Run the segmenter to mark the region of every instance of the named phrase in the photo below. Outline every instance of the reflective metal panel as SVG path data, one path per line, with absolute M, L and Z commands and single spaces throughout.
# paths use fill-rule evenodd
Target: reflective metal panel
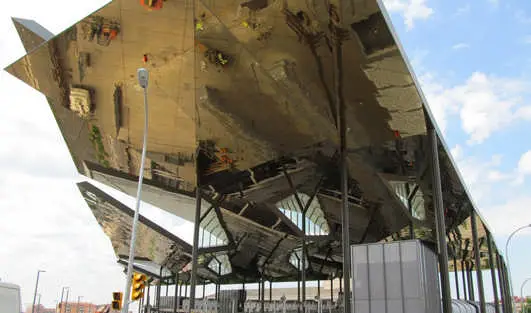
M 106 194 L 97 188 L 86 182 L 78 184 L 80 191 L 102 229 L 110 239 L 116 255 L 129 255 L 129 243 L 131 235 L 131 227 L 134 211 Z M 160 265 L 164 264 L 172 270 L 180 270 L 190 261 L 191 255 L 191 246 L 181 239 L 165 230 L 153 222 L 139 215 L 138 235 L 135 247 L 135 257 L 140 259 L 144 258 Z
M 149 12 L 136 1 L 115 0 L 34 50 L 11 66 L 6 70 L 46 95 L 79 171 L 85 173 L 83 163 L 90 162 L 127 174 L 138 175 L 143 131 L 143 99 L 142 90 L 137 83 L 136 70 L 140 67 L 148 68 L 151 75 L 149 86 L 149 114 L 148 157 L 145 168 L 145 178 L 176 191 L 192 192 L 195 187 L 196 174 L 194 162 L 196 146 L 194 98 L 193 51 L 193 17 L 190 3 L 178 0 L 167 2 L 161 11 Z

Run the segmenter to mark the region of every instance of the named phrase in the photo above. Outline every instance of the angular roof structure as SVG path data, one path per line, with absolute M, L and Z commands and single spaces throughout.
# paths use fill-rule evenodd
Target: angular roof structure
M 203 279 L 229 282 L 255 279 L 264 274 L 274 282 L 295 279 L 298 269 L 289 261 L 298 255 L 303 235 L 307 240 L 309 279 L 340 276 L 342 261 L 341 236 L 341 194 L 339 162 L 338 101 L 345 103 L 348 157 L 348 198 L 350 243 L 396 240 L 410 236 L 410 228 L 419 239 L 435 241 L 434 205 L 428 129 L 436 125 L 383 7 L 377 0 L 336 1 L 268 0 L 166 1 L 160 10 L 148 11 L 136 1 L 115 0 L 53 38 L 33 22 L 14 20 L 28 54 L 6 68 L 8 72 L 45 94 L 80 174 L 134 196 L 140 167 L 144 116 L 142 90 L 136 79 L 137 67 L 150 69 L 148 159 L 145 164 L 143 200 L 194 223 L 195 190 L 200 187 L 202 202 L 201 239 L 205 252 L 199 276 Z M 471 235 L 465 226 L 475 207 L 439 132 L 439 154 L 446 225 L 451 256 L 472 261 Z M 102 228 L 110 237 L 117 256 L 123 254 L 128 239 L 130 210 L 85 182 L 79 187 Z M 142 243 L 136 255 L 174 272 L 185 272 L 190 246 L 142 219 L 145 238 L 152 238 L 157 244 Z M 488 231 L 484 220 L 478 219 L 482 243 Z M 83 99 L 73 99 L 72 89 L 87 91 Z M 83 115 L 72 101 L 83 101 Z M 489 267 L 485 254 L 480 251 L 483 266 Z M 86 197 L 89 191 L 105 202 Z

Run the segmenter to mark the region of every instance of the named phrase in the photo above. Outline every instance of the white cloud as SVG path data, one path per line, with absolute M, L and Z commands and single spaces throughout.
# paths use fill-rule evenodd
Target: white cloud
M 490 227 L 492 227 L 492 231 L 498 236 L 506 236 L 519 227 L 531 223 L 531 210 L 529 210 L 531 203 L 531 196 L 521 196 L 513 199 L 509 199 L 504 203 L 500 205 L 486 207 L 482 211 Z M 531 231 L 522 231 L 518 236 L 527 235 L 531 235 Z
M 463 6 L 458 8 L 454 14 L 454 16 L 460 16 L 465 14 L 469 12 L 470 12 L 471 7 L 469 3 L 467 3 L 467 4 Z
M 516 177 L 516 174 L 511 172 L 507 173 L 500 171 L 498 168 L 502 162 L 502 155 L 492 155 L 490 159 L 484 160 L 471 156 L 466 155 L 464 148 L 460 145 L 456 145 L 451 149 L 451 153 L 458 166 L 460 172 L 473 197 L 478 203 L 487 200 L 491 195 L 494 183 L 514 181 Z
M 527 105 L 524 99 L 529 92 L 531 86 L 531 82 L 522 79 L 514 78 L 498 77 L 480 72 L 475 72 L 462 84 L 449 87 L 444 86 L 436 80 L 435 74 L 427 73 L 420 77 L 421 84 L 431 109 L 436 117 L 438 125 L 444 130 L 446 126 L 448 115 L 459 113 L 462 128 L 469 137 L 469 144 L 476 144 L 481 143 L 495 132 L 500 130 L 514 122 L 525 119 L 531 119 L 531 106 Z
M 531 150 L 524 154 L 521 158 L 517 168 L 507 171 L 500 170 L 500 166 L 504 163 L 502 155 L 493 155 L 489 159 L 485 160 L 467 154 L 464 148 L 460 144 L 451 149 L 451 153 L 455 160 L 467 186 L 480 211 L 496 236 L 506 236 L 516 228 L 524 223 L 531 223 L 531 197 L 526 195 L 520 191 L 526 190 L 527 186 L 521 184 L 520 177 L 522 176 L 521 171 L 531 174 Z
M 524 175 L 531 175 L 531 150 L 529 150 L 522 155 L 518 163 L 518 172 Z
M 466 43 L 459 43 L 452 46 L 453 51 L 454 50 L 459 50 L 463 49 L 470 48 L 470 45 Z
M 499 3 L 499 0 L 488 0 L 488 2 L 492 5 L 496 7 L 498 7 Z
M 416 20 L 426 20 L 433 14 L 434 10 L 426 4 L 426 0 L 384 0 L 385 7 L 391 12 L 395 12 L 400 14 L 404 17 L 404 22 L 408 30 L 412 29 Z

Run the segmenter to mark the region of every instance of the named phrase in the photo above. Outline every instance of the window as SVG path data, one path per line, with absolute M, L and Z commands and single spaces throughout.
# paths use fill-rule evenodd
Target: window
M 305 225 L 306 231 L 306 235 L 329 235 L 329 227 L 327 221 L 321 208 L 318 199 L 314 198 L 308 208 L 306 214 Z M 294 195 L 292 195 L 280 201 L 276 204 L 277 208 L 293 222 L 299 229 L 303 230 L 303 215 Z M 298 196 L 303 204 L 304 206 L 310 200 L 309 196 L 302 193 L 297 193 Z
M 221 276 L 229 274 L 232 272 L 230 261 L 227 255 L 218 255 L 213 258 L 208 265 L 209 269 L 210 269 L 216 273 Z

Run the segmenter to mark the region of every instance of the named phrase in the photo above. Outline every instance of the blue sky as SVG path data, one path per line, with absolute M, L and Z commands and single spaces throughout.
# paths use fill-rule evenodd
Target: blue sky
M 395 27 L 440 127 L 477 205 L 495 235 L 498 246 L 502 248 L 509 233 L 519 226 L 531 223 L 531 141 L 528 137 L 531 132 L 531 75 L 527 73 L 531 68 L 531 2 L 519 0 L 385 0 Z M 4 141 L 0 149 L 0 213 L 5 223 L 0 223 L 0 234 L 7 239 L 0 246 L 0 279 L 21 284 L 24 304 L 31 302 L 37 267 L 49 270 L 41 278 L 42 303 L 51 307 L 59 296 L 61 286 L 72 286 L 71 298 L 84 294 L 86 300 L 99 303 L 108 302 L 112 291 L 123 288 L 123 272 L 115 262 L 111 245 L 76 190 L 74 183 L 80 180 L 50 111 L 42 95 L 5 73 L 0 73 L 0 102 L 9 108 L 0 117 L 0 134 Z M 51 1 L 25 0 L 4 2 L 0 15 L 0 60 L 2 68 L 24 54 L 22 46 L 11 23 L 11 16 L 35 19 L 56 34 L 104 4 L 106 0 L 55 0 Z M 530 232 L 523 232 L 513 239 L 510 254 L 515 290 L 519 290 L 520 283 L 531 274 L 527 261 L 531 257 Z M 178 231 L 190 233 L 183 225 Z M 531 295 L 531 284 L 527 293 Z
M 531 223 L 531 141 L 528 137 L 531 132 L 531 73 L 531 1 L 501 0 L 446 1 L 438 0 L 399 1 L 387 0 L 386 4 L 401 42 L 411 62 L 439 126 L 478 207 L 496 237 L 498 245 L 503 250 L 508 234 L 519 226 Z M 515 290 L 519 291 L 521 282 L 531 274 L 527 261 L 531 256 L 529 233 L 523 232 L 512 239 L 509 250 Z

